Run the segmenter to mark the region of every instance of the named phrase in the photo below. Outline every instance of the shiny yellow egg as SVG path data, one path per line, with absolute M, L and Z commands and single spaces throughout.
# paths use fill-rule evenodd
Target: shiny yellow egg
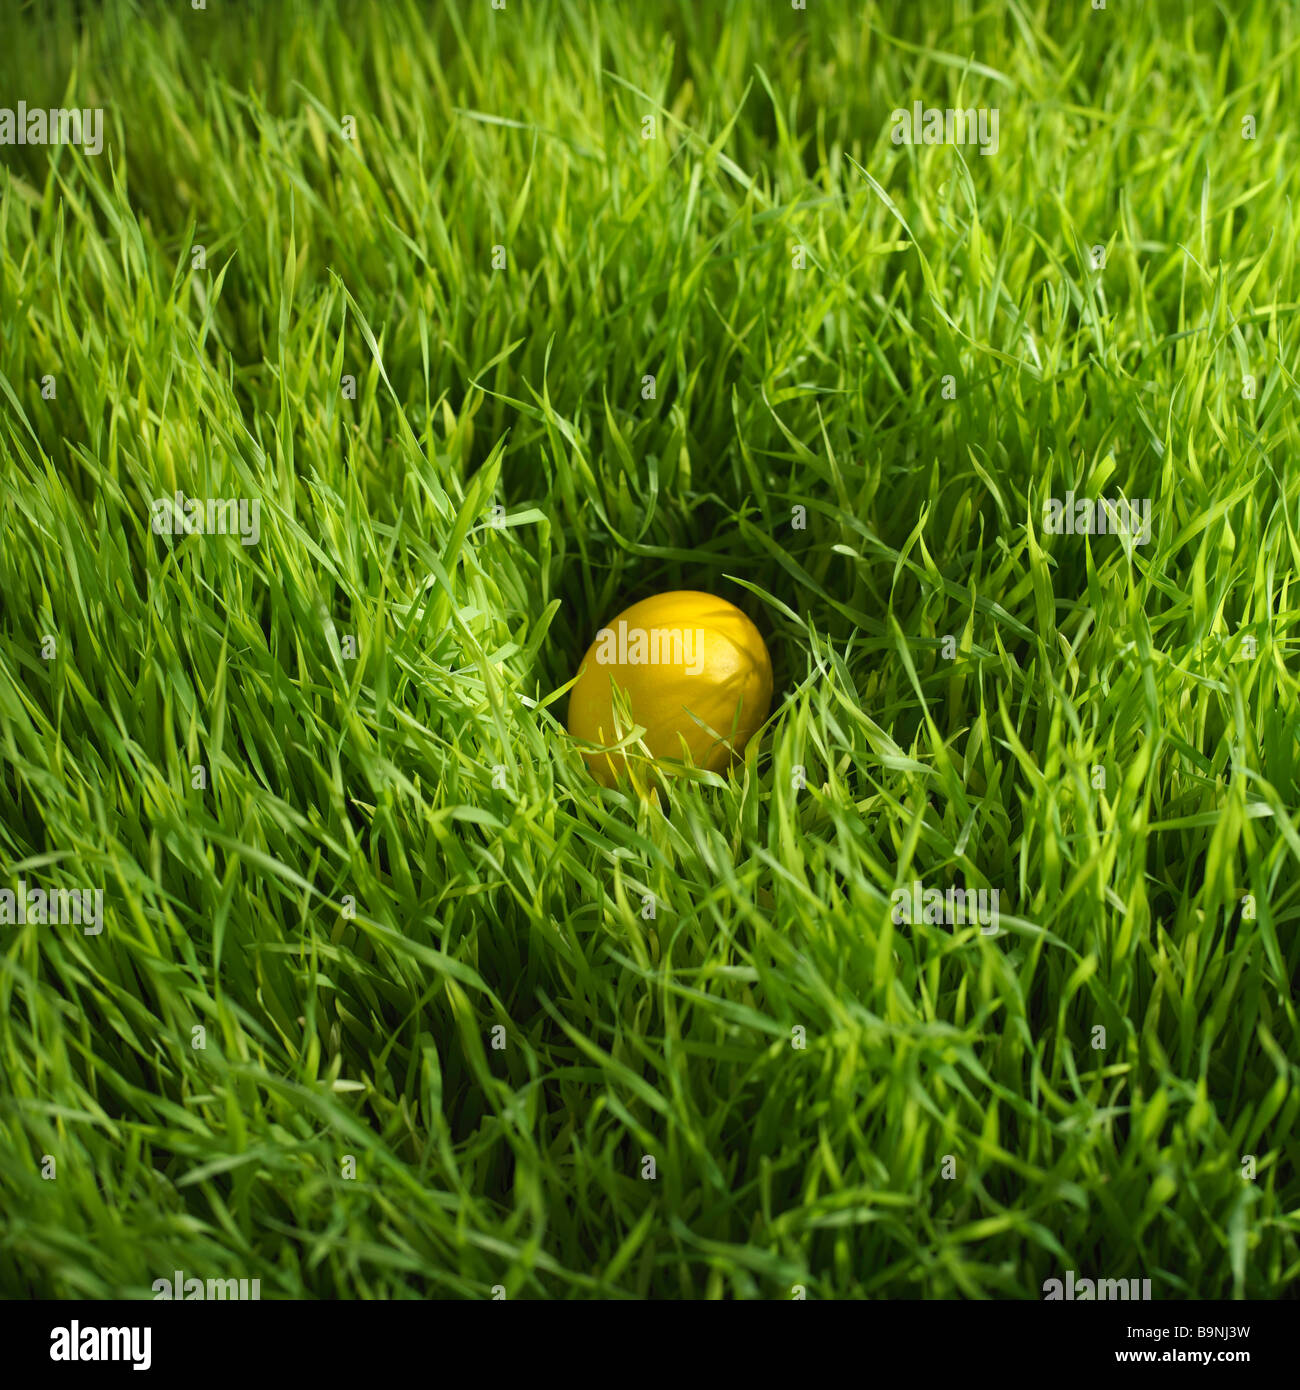
M 641 739 L 655 759 L 688 760 L 697 767 L 721 772 L 734 753 L 739 753 L 767 717 L 772 697 L 772 669 L 769 654 L 758 629 L 742 611 L 724 600 L 702 592 L 685 590 L 660 594 L 631 606 L 602 628 L 583 659 L 569 699 L 568 728 L 573 736 L 607 747 L 625 737 L 632 725 L 616 722 L 615 688 L 624 693 L 632 722 L 645 728 Z M 583 753 L 589 766 L 599 781 L 610 786 L 627 765 L 623 751 L 612 754 Z M 633 761 L 640 755 L 634 744 L 629 751 Z

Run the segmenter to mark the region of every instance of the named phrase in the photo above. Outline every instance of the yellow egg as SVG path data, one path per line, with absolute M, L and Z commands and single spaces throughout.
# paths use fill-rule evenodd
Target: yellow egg
M 568 729 L 574 736 L 606 747 L 617 742 L 632 726 L 616 725 L 612 684 L 626 693 L 632 723 L 644 726 L 643 741 L 655 758 L 688 759 L 697 767 L 718 771 L 726 767 L 733 749 L 739 753 L 769 713 L 772 691 L 772 663 L 759 631 L 746 615 L 725 600 L 697 591 L 671 591 L 632 605 L 601 631 L 585 655 L 569 698 Z M 610 786 L 627 765 L 622 752 L 583 755 L 600 782 Z

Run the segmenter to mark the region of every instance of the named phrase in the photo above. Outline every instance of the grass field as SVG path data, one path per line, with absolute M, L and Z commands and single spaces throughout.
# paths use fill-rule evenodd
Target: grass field
M 9 917 L 0 924 L 0 1293 L 148 1299 L 157 1278 L 260 1278 L 262 1297 L 417 1298 L 1038 1298 L 1052 1277 L 1150 1278 L 1154 1298 L 1282 1297 L 1300 1276 L 1300 578 L 1299 9 L 1266 2 L 757 3 L 250 3 L 49 2 L 5 19 L 0 106 L 103 108 L 103 144 L 0 146 L 0 888 L 102 890 L 102 930 Z M 597 629 L 634 600 L 670 588 L 708 589 L 742 606 L 766 637 L 776 673 L 773 715 L 732 772 L 675 775 L 664 802 L 593 782 L 565 728 L 566 689 Z M 998 145 L 896 143 L 893 111 L 925 107 L 997 111 Z M 996 889 L 1000 928 L 894 920 L 894 892 Z M 156 534 L 157 499 L 256 501 L 257 535 Z M 1149 534 L 1085 535 L 1048 526 L 1066 496 L 1146 503 Z

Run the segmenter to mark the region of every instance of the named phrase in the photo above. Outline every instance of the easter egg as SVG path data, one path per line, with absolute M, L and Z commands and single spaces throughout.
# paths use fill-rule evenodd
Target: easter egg
M 772 666 L 760 631 L 742 611 L 727 601 L 700 591 L 683 590 L 664 593 L 634 604 L 601 629 L 583 659 L 569 700 L 568 729 L 577 738 L 607 747 L 626 736 L 633 724 L 645 727 L 641 739 L 655 759 L 688 760 L 697 767 L 721 772 L 746 744 L 768 715 L 772 693 Z M 597 780 L 610 786 L 627 767 L 623 750 L 612 754 L 583 753 Z M 624 694 L 631 723 L 617 722 L 614 689 Z M 628 751 L 632 760 L 644 755 L 633 745 Z

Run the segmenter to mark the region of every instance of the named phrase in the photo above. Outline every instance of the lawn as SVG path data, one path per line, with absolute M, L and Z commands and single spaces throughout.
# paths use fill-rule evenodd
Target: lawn
M 724 0 L 177 4 L 41 0 L 5 17 L 0 106 L 102 111 L 102 140 L 0 144 L 0 881 L 0 1295 L 152 1298 L 156 1279 L 258 1278 L 262 1298 L 1039 1298 L 1051 1278 L 1149 1279 L 1153 1299 L 1282 1297 L 1300 1273 L 1300 269 L 1300 9 L 1266 1 L 844 3 Z M 664 768 L 664 790 L 596 783 L 566 727 L 567 690 L 596 631 L 632 602 L 672 588 L 720 594 L 758 624 L 775 668 L 772 716 L 730 769 Z M 912 910 L 958 888 L 998 905 L 994 927 Z M 93 921 L 41 920 L 41 898 L 103 908 Z M 984 112 L 982 126 L 929 122 L 927 110 Z

